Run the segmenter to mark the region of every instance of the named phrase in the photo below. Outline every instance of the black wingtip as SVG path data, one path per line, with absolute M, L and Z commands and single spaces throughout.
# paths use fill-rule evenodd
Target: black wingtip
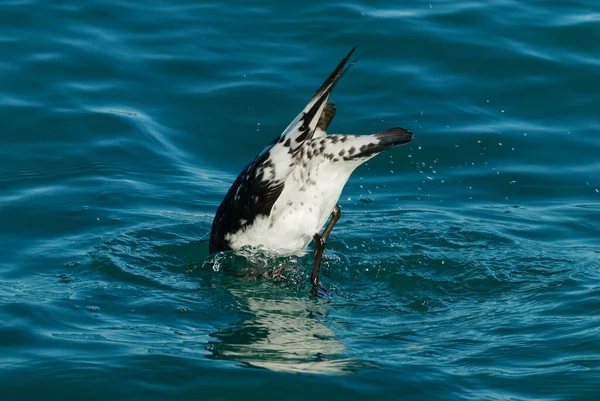
M 341 77 L 342 77 L 349 67 L 345 67 L 348 61 L 358 46 L 354 46 L 350 51 L 342 60 L 321 86 L 313 98 L 310 109 L 306 111 L 303 117 L 303 124 L 300 129 L 304 131 L 304 133 L 296 138 L 296 142 L 300 143 L 301 142 L 312 137 L 313 133 L 308 130 L 309 125 L 313 120 L 317 114 L 322 108 L 323 103 L 327 101 L 329 95 Z
M 324 91 L 329 86 L 331 91 L 339 79 L 343 74 L 344 68 L 347 63 L 355 51 L 359 47 L 356 44 L 349 52 L 340 62 L 333 71 L 330 75 L 316 92 L 318 94 Z

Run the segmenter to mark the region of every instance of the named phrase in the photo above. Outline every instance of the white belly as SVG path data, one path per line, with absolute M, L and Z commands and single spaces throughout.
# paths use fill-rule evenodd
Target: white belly
M 338 200 L 342 190 L 350 175 L 347 171 L 327 170 L 327 175 L 318 176 L 319 169 L 316 165 L 311 174 L 311 181 L 307 184 L 305 177 L 301 177 L 300 173 L 293 173 L 286 182 L 283 192 L 273 206 L 270 216 L 258 216 L 253 223 L 244 230 L 233 234 L 228 234 L 226 238 L 233 249 L 238 249 L 245 245 L 261 247 L 282 255 L 303 255 L 316 233 L 320 233 Z

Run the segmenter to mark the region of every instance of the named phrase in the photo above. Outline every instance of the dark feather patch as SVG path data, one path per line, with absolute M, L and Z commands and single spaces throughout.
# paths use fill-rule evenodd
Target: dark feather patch
M 275 165 L 269 159 L 269 151 L 260 155 L 240 174 L 232 185 L 218 209 L 212 226 L 209 249 L 210 253 L 231 249 L 225 240 L 225 234 L 235 232 L 241 229 L 243 225 L 250 225 L 260 215 L 269 215 L 274 204 L 281 194 L 284 188 L 284 182 L 265 179 L 263 171 L 268 168 L 274 169 Z M 262 166 L 263 170 L 257 174 L 257 172 Z
M 336 113 L 336 108 L 333 102 L 328 102 L 325 107 L 317 124 L 317 127 L 326 132 L 328 128 Z

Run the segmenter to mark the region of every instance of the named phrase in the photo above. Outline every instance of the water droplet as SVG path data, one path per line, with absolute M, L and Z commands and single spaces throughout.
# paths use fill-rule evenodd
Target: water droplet
M 87 306 L 86 309 L 91 312 L 98 312 L 100 309 L 100 307 L 96 306 Z

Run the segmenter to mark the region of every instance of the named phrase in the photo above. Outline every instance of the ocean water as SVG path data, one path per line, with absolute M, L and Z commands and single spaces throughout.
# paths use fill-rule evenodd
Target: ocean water
M 597 2 L 533 0 L 449 1 L 445 0 L 304 2 L 155 0 L 149 1 L 61 1 L 5 0 L 0 2 L 0 384 L 1 400 L 158 400 L 239 399 L 574 400 L 597 400 L 600 396 L 600 6 Z M 333 232 L 324 259 L 322 279 L 330 294 L 325 298 L 312 298 L 308 281 L 313 257 L 268 262 L 270 268 L 285 266 L 290 272 L 287 281 L 251 280 L 244 255 L 208 257 L 208 237 L 215 210 L 238 172 L 298 114 L 337 62 L 357 43 L 361 57 L 332 94 L 339 110 L 329 132 L 365 134 L 400 125 L 416 133 L 412 143 L 380 155 L 356 170 L 341 196 L 342 218 Z

